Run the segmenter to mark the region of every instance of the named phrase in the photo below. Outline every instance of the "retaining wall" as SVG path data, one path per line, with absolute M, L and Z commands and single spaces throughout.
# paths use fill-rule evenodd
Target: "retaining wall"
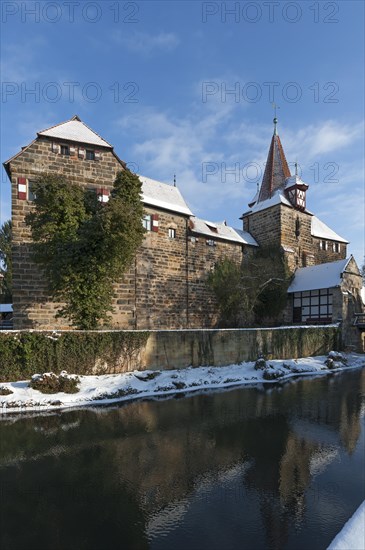
M 135 370 L 161 370 L 203 366 L 221 366 L 255 360 L 261 355 L 268 359 L 280 358 L 285 359 L 327 354 L 331 349 L 339 349 L 342 333 L 337 325 L 309 327 L 290 327 L 251 329 L 236 329 L 136 331 L 61 331 L 55 332 L 33 331 L 12 331 L 0 333 L 0 381 L 28 379 L 32 374 L 51 370 L 58 373 L 62 370 L 78 374 L 96 374 L 119 373 Z

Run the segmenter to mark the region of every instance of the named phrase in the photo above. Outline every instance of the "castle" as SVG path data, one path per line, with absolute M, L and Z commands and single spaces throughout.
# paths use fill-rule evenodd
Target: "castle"
M 242 217 L 243 225 L 241 229 L 230 227 L 225 222 L 213 223 L 194 216 L 177 187 L 141 176 L 145 214 L 143 220 L 146 233 L 133 265 L 121 280 L 115 283 L 113 326 L 123 329 L 161 329 L 215 327 L 219 317 L 214 297 L 206 284 L 207 275 L 218 261 L 226 257 L 247 263 L 256 247 L 271 245 L 281 247 L 295 276 L 288 293 L 288 305 L 284 313 L 283 323 L 328 323 L 351 318 L 355 311 L 361 310 L 360 290 L 362 285 L 359 270 L 353 257 L 347 257 L 347 241 L 306 209 L 307 184 L 297 175 L 291 176 L 274 119 L 274 129 L 261 186 Z M 47 294 L 46 283 L 32 258 L 30 233 L 24 218 L 32 210 L 34 197 L 32 187 L 41 172 L 63 174 L 73 183 L 97 191 L 100 201 L 107 201 L 117 172 L 127 167 L 115 152 L 113 146 L 88 127 L 77 115 L 69 120 L 38 132 L 36 139 L 3 164 L 12 184 L 13 256 L 13 294 L 14 328 L 67 328 L 66 321 L 55 317 L 59 304 L 51 302 Z

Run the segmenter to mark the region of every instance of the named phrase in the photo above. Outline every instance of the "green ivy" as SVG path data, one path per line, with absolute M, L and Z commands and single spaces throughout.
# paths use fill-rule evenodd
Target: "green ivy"
M 29 379 L 33 374 L 51 371 L 58 374 L 64 369 L 70 373 L 83 375 L 92 374 L 94 365 L 98 366 L 98 374 L 103 373 L 107 367 L 108 372 L 120 372 L 120 362 L 126 371 L 147 341 L 149 332 L 66 332 L 62 333 L 48 332 L 28 332 L 0 333 L 0 382 Z

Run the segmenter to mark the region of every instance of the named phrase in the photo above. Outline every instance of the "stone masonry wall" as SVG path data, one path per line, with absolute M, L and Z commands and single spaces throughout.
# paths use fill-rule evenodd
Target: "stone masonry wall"
M 228 258 L 240 264 L 243 258 L 242 245 L 238 243 L 223 241 L 217 239 L 214 246 L 208 245 L 212 238 L 201 235 L 193 235 L 191 234 L 188 239 L 188 278 L 189 282 L 188 291 L 188 309 L 189 327 L 215 327 L 219 319 L 218 314 L 217 304 L 214 296 L 207 286 L 206 281 L 216 262 Z
M 24 178 L 28 181 L 36 181 L 41 173 L 62 173 L 74 183 L 87 187 L 98 188 L 103 187 L 111 189 L 117 172 L 123 168 L 110 149 L 83 145 L 88 149 L 101 151 L 101 158 L 98 162 L 79 158 L 78 153 L 73 156 L 66 156 L 52 152 L 52 146 L 57 140 L 42 137 L 38 137 L 36 141 L 31 144 L 18 156 L 11 162 L 13 243 L 13 294 L 14 326 L 20 328 L 30 328 L 36 326 L 47 328 L 53 327 L 66 328 L 67 324 L 64 320 L 56 320 L 54 316 L 60 304 L 50 303 L 47 293 L 45 280 L 41 272 L 32 260 L 29 245 L 31 241 L 29 228 L 25 225 L 25 217 L 31 210 L 33 206 L 31 201 L 18 199 L 18 193 L 17 182 L 19 177 Z
M 279 204 L 258 212 L 253 212 L 244 218 L 244 229 L 250 232 L 261 246 L 275 245 L 284 247 L 290 270 L 293 271 L 297 268 L 309 266 L 339 260 L 346 257 L 346 244 L 340 243 L 340 252 L 334 252 L 334 247 L 335 241 L 326 239 L 327 244 L 325 249 L 319 248 L 321 239 L 311 236 L 311 215 L 285 205 Z
M 248 232 L 253 236 L 260 246 L 266 246 L 270 245 L 277 246 L 281 245 L 280 214 L 280 205 L 275 206 L 250 214 L 243 219 L 243 229 Z
M 217 306 L 213 295 L 206 286 L 207 275 L 217 260 L 227 256 L 240 262 L 242 258 L 242 244 L 216 240 L 216 246 L 207 246 L 207 238 L 200 236 L 196 239 L 188 238 L 188 220 L 187 216 L 145 206 L 146 214 L 159 214 L 159 232 L 148 232 L 132 266 L 120 281 L 115 283 L 116 297 L 113 304 L 115 311 L 112 317 L 112 326 L 121 329 L 142 329 L 203 327 L 214 326 L 218 319 Z M 97 162 L 79 158 L 78 154 L 66 156 L 53 152 L 52 144 L 57 140 L 40 137 L 11 162 L 13 238 L 14 292 L 14 328 L 25 328 L 60 329 L 69 327 L 67 320 L 54 318 L 61 304 L 52 303 L 47 293 L 46 282 L 42 272 L 32 259 L 30 230 L 25 224 L 25 216 L 34 208 L 31 201 L 18 199 L 17 179 L 21 177 L 35 182 L 41 173 L 62 173 L 73 183 L 86 187 L 111 189 L 117 172 L 124 168 L 110 149 L 85 146 L 85 148 L 100 151 L 102 157 Z M 177 235 L 173 239 L 169 237 L 169 229 L 174 229 Z

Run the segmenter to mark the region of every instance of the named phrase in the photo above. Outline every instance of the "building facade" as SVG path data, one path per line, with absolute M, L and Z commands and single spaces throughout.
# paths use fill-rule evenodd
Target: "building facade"
M 121 280 L 115 282 L 115 297 L 112 327 L 124 329 L 195 328 L 216 326 L 219 316 L 216 302 L 206 283 L 207 276 L 217 261 L 227 257 L 239 263 L 248 261 L 257 247 L 271 245 L 280 246 L 287 257 L 289 266 L 292 271 L 322 264 L 337 262 L 346 258 L 347 241 L 338 235 L 306 209 L 306 194 L 308 187 L 297 175 L 291 176 L 275 123 L 275 129 L 268 156 L 266 168 L 260 189 L 249 205 L 249 210 L 242 216 L 243 229 L 235 229 L 224 223 L 213 223 L 194 216 L 177 187 L 140 176 L 145 213 L 143 223 L 146 230 L 144 241 L 137 254 L 134 263 Z M 37 133 L 36 139 L 4 164 L 12 186 L 13 258 L 13 292 L 14 328 L 68 328 L 66 320 L 55 318 L 61 304 L 53 303 L 48 296 L 46 282 L 41 271 L 32 259 L 30 230 L 25 223 L 26 215 L 34 209 L 32 187 L 42 173 L 62 174 L 71 182 L 96 191 L 101 201 L 107 202 L 117 172 L 126 169 L 126 165 L 117 155 L 112 146 L 75 116 L 70 120 Z M 285 319 L 289 322 L 306 322 L 305 318 L 296 311 L 291 297 Z M 354 286 L 361 286 L 361 276 Z M 315 323 L 315 315 L 309 319 Z

